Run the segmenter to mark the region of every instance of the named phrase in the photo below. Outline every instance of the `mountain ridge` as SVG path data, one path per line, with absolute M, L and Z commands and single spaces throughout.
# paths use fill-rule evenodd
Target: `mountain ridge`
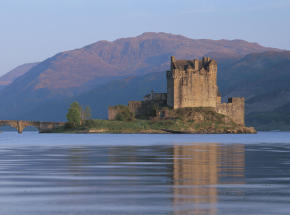
M 4 89 L 7 85 L 11 84 L 15 79 L 21 76 L 27 72 L 32 68 L 38 64 L 38 62 L 33 62 L 35 63 L 29 63 L 23 64 L 19 66 L 18 66 L 5 74 L 4 75 L 0 77 L 0 90 Z

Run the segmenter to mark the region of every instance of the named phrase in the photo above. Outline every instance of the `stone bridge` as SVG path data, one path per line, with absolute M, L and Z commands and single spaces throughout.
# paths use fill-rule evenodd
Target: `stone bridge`
M 22 121 L 4 120 L 0 120 L 0 127 L 3 126 L 11 126 L 17 129 L 18 131 L 18 133 L 22 133 L 23 129 L 28 126 L 33 126 L 37 128 L 38 128 L 39 132 L 42 133 L 46 132 L 50 130 L 55 129 L 66 124 L 63 122 L 48 122 L 30 121 Z

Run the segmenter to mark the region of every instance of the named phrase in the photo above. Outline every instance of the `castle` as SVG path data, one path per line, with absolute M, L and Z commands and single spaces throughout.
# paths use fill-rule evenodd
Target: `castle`
M 160 107 L 169 106 L 175 109 L 177 108 L 190 107 L 211 107 L 217 112 L 228 116 L 240 125 L 244 125 L 244 98 L 228 98 L 228 103 L 221 103 L 221 95 L 218 90 L 217 81 L 217 63 L 208 57 L 205 57 L 201 60 L 196 59 L 192 60 L 175 60 L 175 56 L 171 56 L 171 71 L 166 71 L 167 85 L 167 93 L 154 93 L 153 91 L 144 97 L 144 101 L 129 101 L 128 106 L 134 111 L 136 116 L 149 115 L 152 113 L 152 109 L 154 105 L 158 105 Z M 108 112 L 108 119 L 110 120 L 115 119 L 117 113 L 113 106 L 110 106 Z

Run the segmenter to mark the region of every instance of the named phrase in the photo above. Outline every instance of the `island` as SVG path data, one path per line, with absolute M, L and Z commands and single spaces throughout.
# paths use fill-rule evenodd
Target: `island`
M 155 111 L 158 113 L 165 113 L 165 117 L 151 116 L 141 116 L 135 120 L 134 115 L 130 115 L 129 108 L 126 111 L 126 106 L 118 105 L 114 108 L 118 109 L 123 108 L 116 120 L 111 120 L 93 119 L 87 120 L 82 124 L 75 127 L 64 126 L 48 132 L 59 133 L 124 133 L 131 134 L 135 133 L 148 134 L 166 134 L 170 133 L 181 134 L 215 134 L 226 133 L 230 134 L 245 133 L 257 133 L 253 127 L 247 127 L 237 124 L 229 117 L 214 111 L 210 108 L 198 107 L 200 108 L 189 108 L 171 109 L 167 107 Z

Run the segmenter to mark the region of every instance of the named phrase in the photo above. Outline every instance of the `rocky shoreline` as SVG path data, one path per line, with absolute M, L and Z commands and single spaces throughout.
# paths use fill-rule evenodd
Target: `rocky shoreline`
M 231 129 L 209 129 L 205 130 L 191 131 L 172 131 L 174 132 L 167 131 L 171 133 L 177 132 L 176 133 L 198 134 L 255 134 L 258 132 L 253 128 L 255 127 L 237 127 L 239 128 Z
M 77 132 L 77 133 L 84 134 L 103 133 L 108 133 L 115 134 L 113 133 L 132 134 L 181 134 L 255 134 L 258 132 L 253 128 L 255 127 L 236 127 L 238 128 L 230 129 L 217 129 L 197 130 L 185 130 L 183 131 L 166 129 L 156 130 L 149 129 L 147 130 L 136 130 L 128 132 L 126 130 L 118 132 L 112 132 L 111 133 L 109 129 L 91 129 Z

